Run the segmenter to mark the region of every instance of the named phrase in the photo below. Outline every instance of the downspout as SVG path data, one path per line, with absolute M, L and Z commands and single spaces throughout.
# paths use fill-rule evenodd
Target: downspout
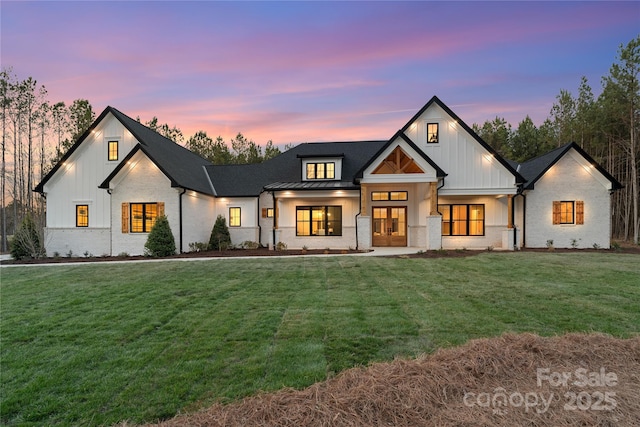
M 109 195 L 109 207 L 110 205 L 109 214 L 110 225 L 109 230 L 109 253 L 112 257 L 113 255 L 113 249 L 112 245 L 113 237 L 113 223 L 112 202 L 112 190 L 111 188 L 107 188 L 107 192 Z
M 358 212 L 355 216 L 355 225 L 356 251 L 360 250 L 359 249 L 358 226 L 358 219 L 361 213 L 360 208 L 361 210 L 362 204 L 362 191 L 359 191 L 359 207 Z
M 275 196 L 275 191 L 271 191 L 273 203 L 274 211 L 272 233 L 273 248 L 275 251 L 276 242 L 276 238 L 277 218 L 277 205 L 276 207 L 277 200 Z
M 262 217 L 261 213 L 260 204 L 260 200 L 262 192 L 257 197 L 257 218 L 258 238 L 258 243 L 260 248 L 262 246 L 261 241 L 261 227 L 260 222 Z
M 182 187 L 182 191 L 179 194 L 179 253 L 183 253 L 183 221 L 182 196 L 186 193 L 186 189 Z
M 519 188 L 518 191 L 513 197 L 513 200 L 511 210 L 511 216 L 513 219 L 513 231 L 514 229 L 513 238 L 513 249 L 517 251 L 517 228 L 516 224 L 515 213 L 516 197 L 521 194 Z M 524 217 L 524 212 L 523 215 Z

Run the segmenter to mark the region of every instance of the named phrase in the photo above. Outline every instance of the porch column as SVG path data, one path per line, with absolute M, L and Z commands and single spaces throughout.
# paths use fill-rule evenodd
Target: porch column
M 368 195 L 367 189 L 367 185 L 365 184 L 361 184 L 360 191 L 360 214 L 363 215 L 367 215 L 367 199 L 368 201 L 367 193 Z
M 432 216 L 439 215 L 437 207 L 437 182 L 430 182 L 430 215 Z
M 513 214 L 513 195 L 508 195 L 508 224 L 507 228 L 509 229 L 513 229 L 514 227 Z

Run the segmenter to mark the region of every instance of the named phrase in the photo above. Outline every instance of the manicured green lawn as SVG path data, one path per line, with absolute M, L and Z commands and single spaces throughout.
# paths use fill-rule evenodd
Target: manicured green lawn
M 561 334 L 570 331 L 600 331 L 624 338 L 640 332 L 640 259 L 637 255 L 602 253 L 485 253 L 468 258 L 396 259 L 353 257 L 235 260 L 1 268 L 0 298 L 0 423 L 10 425 L 108 425 L 123 420 L 141 422 L 170 417 L 181 411 L 192 411 L 216 401 L 229 401 L 263 390 L 274 390 L 286 386 L 302 388 L 352 366 L 433 351 L 436 347 L 456 345 L 473 338 L 495 336 L 507 331 L 530 331 L 545 335 Z

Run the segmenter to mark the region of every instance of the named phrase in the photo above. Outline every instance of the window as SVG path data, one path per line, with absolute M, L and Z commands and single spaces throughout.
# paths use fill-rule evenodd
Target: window
M 230 207 L 229 210 L 229 226 L 232 227 L 240 227 L 241 225 L 241 208 L 239 207 Z
M 342 206 L 300 206 L 296 208 L 296 236 L 322 236 L 326 235 L 337 236 L 342 236 Z
M 447 204 L 445 205 L 438 205 L 438 210 L 442 217 L 442 235 L 449 236 L 483 236 L 485 223 L 484 218 L 484 205 L 480 204 Z
M 335 162 L 325 162 L 323 163 L 306 163 L 306 179 L 311 180 L 331 179 L 335 179 Z
M 88 217 L 88 205 L 76 205 L 76 227 L 88 227 L 89 218 Z
M 146 233 L 150 232 L 158 215 L 158 203 L 130 203 L 130 229 L 132 233 Z
M 439 124 L 437 123 L 428 123 L 427 126 L 427 143 L 438 143 L 439 141 Z
M 108 160 L 110 161 L 114 161 L 118 160 L 118 141 L 109 141 L 108 144 Z
M 371 201 L 408 201 L 408 191 L 372 191 L 371 196 Z
M 584 224 L 584 201 L 553 201 L 553 224 L 576 224 L 580 225 Z

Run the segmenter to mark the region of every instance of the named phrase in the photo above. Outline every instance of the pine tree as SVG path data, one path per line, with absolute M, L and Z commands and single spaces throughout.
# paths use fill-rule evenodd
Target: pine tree
M 231 243 L 231 240 L 229 230 L 227 226 L 225 217 L 221 215 L 218 215 L 210 236 L 209 245 L 209 250 L 222 250 L 228 248 Z
M 176 249 L 175 240 L 166 216 L 162 215 L 157 218 L 150 232 L 146 243 L 145 244 L 145 252 L 149 255 L 155 257 L 163 257 L 173 255 L 176 253 Z

